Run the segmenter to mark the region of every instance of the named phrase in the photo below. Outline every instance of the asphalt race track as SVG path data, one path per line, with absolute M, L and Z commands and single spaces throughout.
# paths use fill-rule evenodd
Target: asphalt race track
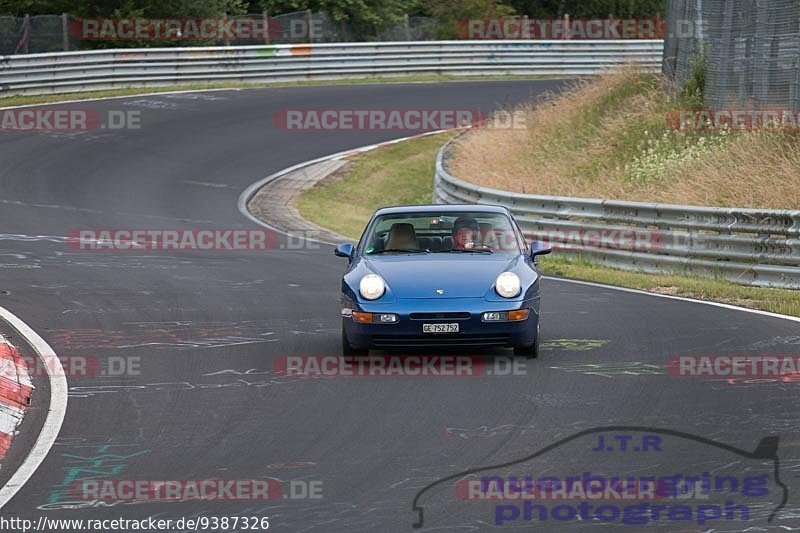
M 410 531 L 418 517 L 411 507 L 419 490 L 444 477 L 480 466 L 512 462 L 579 431 L 606 426 L 631 426 L 681 431 L 743 450 L 754 450 L 763 437 L 779 436 L 780 478 L 788 487 L 788 501 L 770 524 L 761 508 L 750 520 L 718 522 L 716 531 L 800 529 L 800 428 L 797 423 L 798 384 L 677 378 L 664 373 L 665 360 L 671 355 L 800 354 L 800 324 L 764 315 L 550 279 L 544 281 L 543 354 L 520 375 L 459 378 L 286 378 L 273 374 L 273 363 L 279 356 L 339 353 L 338 281 L 345 266 L 328 245 L 282 246 L 268 252 L 78 251 L 63 240 L 72 230 L 90 228 L 257 228 L 236 209 L 240 192 L 253 182 L 292 165 L 333 153 L 410 134 L 406 132 L 286 132 L 274 128 L 271 116 L 281 109 L 326 108 L 369 109 L 494 109 L 558 87 L 561 81 L 531 81 L 284 88 L 150 96 L 63 105 L 57 107 L 141 111 L 142 129 L 69 133 L 0 133 L 0 292 L 0 304 L 27 322 L 61 355 L 139 358 L 141 373 L 122 377 L 69 377 L 69 406 L 58 441 L 33 477 L 2 510 L 3 516 L 64 518 L 131 519 L 209 516 L 268 516 L 271 531 Z M 321 499 L 205 502 L 91 502 L 76 500 L 69 487 L 81 479 L 196 480 L 262 478 L 321 484 Z M 492 529 L 492 513 L 476 516 L 435 487 L 420 498 L 426 501 L 424 529 Z M 620 453 L 573 452 L 543 457 L 549 475 L 620 468 L 631 462 Z M 705 450 L 654 456 L 659 468 L 680 472 L 708 470 L 718 455 Z M 771 472 L 769 460 L 726 456 L 718 464 Z M 660 524 L 670 530 L 703 531 L 694 521 Z M 513 522 L 503 528 L 536 530 L 537 523 Z M 558 529 L 578 528 L 574 521 Z

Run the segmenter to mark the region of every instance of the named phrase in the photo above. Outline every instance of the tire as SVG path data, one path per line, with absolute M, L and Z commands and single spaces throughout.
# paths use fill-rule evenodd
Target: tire
M 351 346 L 347 338 L 346 333 L 343 326 L 342 329 L 341 335 L 342 347 L 342 354 L 345 356 L 364 356 L 369 355 L 369 349 L 358 349 Z
M 535 339 L 533 345 L 529 346 L 520 346 L 514 348 L 514 356 L 524 356 L 529 359 L 533 359 L 538 358 L 539 354 L 539 339 L 540 341 L 539 326 L 537 322 L 537 330 Z

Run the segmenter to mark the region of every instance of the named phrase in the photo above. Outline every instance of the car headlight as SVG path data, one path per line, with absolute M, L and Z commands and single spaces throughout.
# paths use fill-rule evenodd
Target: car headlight
M 507 298 L 512 298 L 518 296 L 521 290 L 521 284 L 519 276 L 512 272 L 502 272 L 497 278 L 495 284 L 496 292 L 501 296 Z
M 359 291 L 362 297 L 368 300 L 375 300 L 381 297 L 385 291 L 385 284 L 383 279 L 379 276 L 375 274 L 368 274 L 363 276 L 359 285 Z

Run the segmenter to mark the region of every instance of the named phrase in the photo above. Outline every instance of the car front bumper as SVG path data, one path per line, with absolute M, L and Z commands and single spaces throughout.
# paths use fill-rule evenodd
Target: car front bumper
M 342 301 L 342 312 L 344 331 L 351 346 L 358 348 L 390 349 L 405 347 L 502 347 L 531 346 L 535 340 L 539 315 L 539 299 L 513 302 L 491 301 L 481 298 L 452 298 L 448 299 L 399 299 L 392 303 L 357 303 Z M 482 319 L 484 313 L 509 311 L 529 308 L 528 318 L 520 321 L 509 321 L 487 322 Z M 360 323 L 353 320 L 352 311 L 380 314 L 390 313 L 399 316 L 396 323 Z M 423 324 L 444 324 L 459 323 L 459 333 L 423 333 Z

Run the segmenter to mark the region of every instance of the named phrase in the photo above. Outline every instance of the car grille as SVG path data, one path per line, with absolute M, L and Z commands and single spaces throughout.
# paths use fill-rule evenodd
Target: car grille
M 428 313 L 417 312 L 419 313 L 411 313 L 409 317 L 413 320 L 463 320 L 471 318 L 471 314 L 468 312 L 450 312 Z
M 399 347 L 422 346 L 509 346 L 509 336 L 505 334 L 486 334 L 480 335 L 458 334 L 454 335 L 440 334 L 432 334 L 430 335 L 415 335 L 401 336 L 379 335 L 372 336 L 372 342 L 375 347 Z

